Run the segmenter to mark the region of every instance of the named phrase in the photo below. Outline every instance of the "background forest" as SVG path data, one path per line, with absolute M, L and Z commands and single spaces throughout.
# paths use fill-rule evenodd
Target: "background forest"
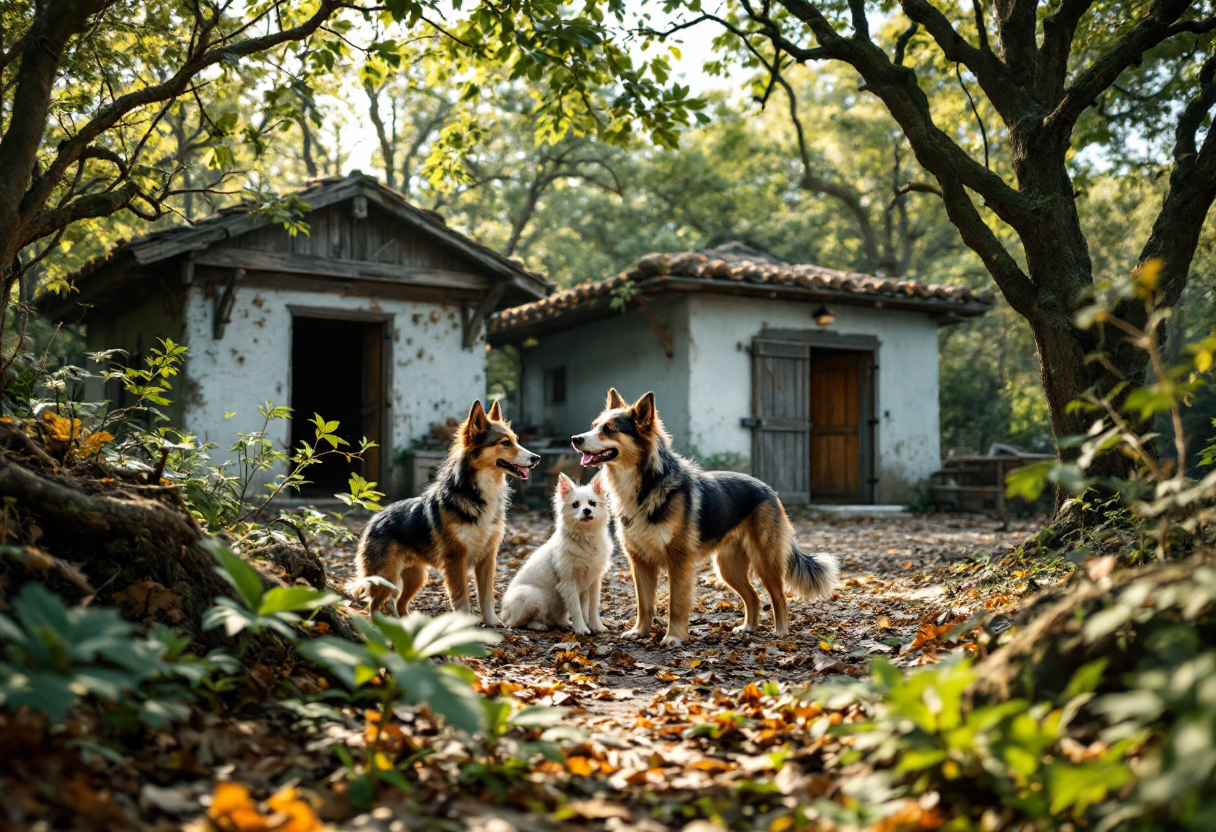
M 532 113 L 537 98 L 523 81 L 492 75 L 475 84 L 446 70 L 442 59 L 420 51 L 407 61 L 397 55 L 317 58 L 296 85 L 269 86 L 264 72 L 233 73 L 205 89 L 207 109 L 175 102 L 151 136 L 156 165 L 181 167 L 180 192 L 163 201 L 173 210 L 151 223 L 126 213 L 71 225 L 52 243 L 56 253 L 28 272 L 22 282 L 23 300 L 107 250 L 115 240 L 206 215 L 238 200 L 258 199 L 277 220 L 288 210 L 276 197 L 316 177 L 343 174 L 361 164 L 456 228 L 544 273 L 560 287 L 615 274 L 649 251 L 697 250 L 735 240 L 795 261 L 937 283 L 990 287 L 992 279 L 949 221 L 931 177 L 919 168 L 903 134 L 879 101 L 862 91 L 853 70 L 833 64 L 787 68 L 776 91 L 763 71 L 743 86 L 714 76 L 727 72 L 722 61 L 709 61 L 699 79 L 710 105 L 674 149 L 635 138 L 610 144 L 573 134 L 551 144 L 538 139 Z M 1002 300 L 993 315 L 940 331 L 943 454 L 984 452 L 993 441 L 1050 451 L 1051 431 L 1029 325 Z M 1086 145 L 1070 161 L 1097 279 L 1123 277 L 1133 268 L 1164 191 L 1165 156 L 1150 135 L 1127 140 L 1117 114 L 1098 110 L 1086 114 Z M 934 117 L 995 169 L 1009 169 L 990 130 L 994 116 L 963 87 L 964 77 L 942 66 Z M 1210 227 L 1203 236 L 1178 313 L 1168 324 L 1173 345 L 1209 333 L 1216 318 L 1213 237 Z M 515 393 L 511 350 L 490 355 L 490 395 Z M 1203 437 L 1215 406 L 1201 395 L 1186 415 Z M 72 332 L 63 332 L 50 350 L 69 362 L 80 360 Z M 35 322 L 30 334 L 41 343 L 50 335 Z

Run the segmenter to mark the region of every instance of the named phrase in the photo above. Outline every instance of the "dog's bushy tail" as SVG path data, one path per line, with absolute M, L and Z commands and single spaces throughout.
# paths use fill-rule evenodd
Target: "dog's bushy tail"
M 799 598 L 804 600 L 822 597 L 830 595 L 838 579 L 840 567 L 838 559 L 833 555 L 822 553 L 809 554 L 800 550 L 796 542 L 790 541 L 791 551 L 787 564 L 787 577 L 791 591 Z
M 369 524 L 361 537 L 356 553 L 356 577 L 351 594 L 355 601 L 370 597 L 372 603 L 386 595 L 386 588 L 376 586 L 377 592 L 373 592 L 373 586 L 362 579 L 377 576 L 383 577 L 389 562 L 389 540 L 380 534 Z

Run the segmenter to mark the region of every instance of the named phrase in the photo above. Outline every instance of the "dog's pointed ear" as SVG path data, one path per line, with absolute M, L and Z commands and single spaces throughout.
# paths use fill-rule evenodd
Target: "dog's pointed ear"
M 564 500 L 569 493 L 576 485 L 572 479 L 563 472 L 559 474 L 556 491 L 557 499 Z
M 480 401 L 476 400 L 471 407 L 467 417 L 460 429 L 460 434 L 466 443 L 471 443 L 489 426 L 486 414 Z
M 488 419 L 491 421 L 503 421 L 503 416 L 500 404 L 500 400 L 495 400 L 492 405 L 488 413 Z
M 595 493 L 603 498 L 606 493 L 605 479 L 602 473 L 597 473 L 593 478 L 590 483 Z
M 615 409 L 622 409 L 627 407 L 627 402 L 615 388 L 610 388 L 607 395 L 606 404 L 606 409 L 612 410 Z
M 634 403 L 630 409 L 634 421 L 639 430 L 648 430 L 653 426 L 656 416 L 655 400 L 653 392 L 647 392 Z

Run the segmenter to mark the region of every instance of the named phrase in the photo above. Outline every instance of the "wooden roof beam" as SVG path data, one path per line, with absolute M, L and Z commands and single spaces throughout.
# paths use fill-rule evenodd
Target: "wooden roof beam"
M 485 291 L 489 283 L 489 279 L 476 274 L 431 268 L 418 268 L 366 261 L 344 260 L 231 247 L 220 247 L 194 253 L 195 266 L 210 266 L 318 276 L 337 279 L 390 282 L 405 285 Z

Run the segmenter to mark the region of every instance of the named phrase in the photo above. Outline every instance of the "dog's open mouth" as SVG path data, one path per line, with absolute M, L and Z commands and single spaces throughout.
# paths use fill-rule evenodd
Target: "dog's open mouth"
M 609 448 L 605 450 L 597 453 L 582 453 L 581 464 L 584 467 L 601 465 L 617 457 L 619 452 L 614 448 Z
M 497 461 L 497 466 L 504 469 L 511 475 L 521 480 L 529 480 L 529 474 L 528 469 L 522 466 L 501 459 Z

